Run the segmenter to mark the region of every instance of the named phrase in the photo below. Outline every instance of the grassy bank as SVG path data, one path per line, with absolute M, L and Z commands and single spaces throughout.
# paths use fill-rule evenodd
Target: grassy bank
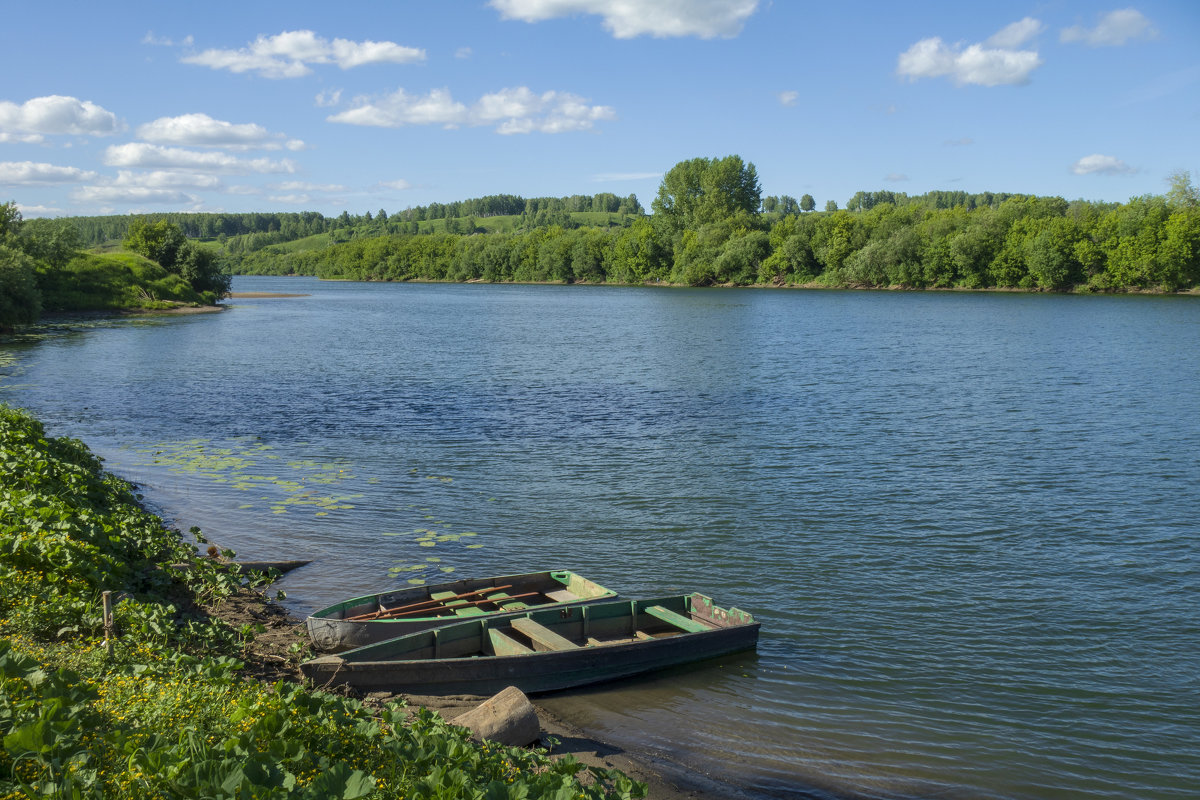
M 242 658 L 260 629 L 255 624 L 234 629 L 212 613 L 238 592 L 238 579 L 213 559 L 198 558 L 191 542 L 140 507 L 130 485 L 104 472 L 98 460 L 78 441 L 46 437 L 40 422 L 21 412 L 0 408 L 0 769 L 0 799 L 36 796 L 115 798 L 195 797 L 216 798 L 620 798 L 642 796 L 645 787 L 612 770 L 581 767 L 571 759 L 550 760 L 543 752 L 476 743 L 428 710 L 409 715 L 396 703 L 374 713 L 357 701 L 282 681 L 270 684 L 248 678 Z M 100 596 L 105 589 L 114 592 L 116 637 L 106 649 Z
M 44 269 L 38 272 L 38 287 L 42 296 L 42 306 L 45 311 L 117 310 L 162 310 L 186 306 L 212 305 L 218 299 L 211 293 L 203 294 L 196 291 L 182 278 L 134 252 L 81 252 L 59 269 Z

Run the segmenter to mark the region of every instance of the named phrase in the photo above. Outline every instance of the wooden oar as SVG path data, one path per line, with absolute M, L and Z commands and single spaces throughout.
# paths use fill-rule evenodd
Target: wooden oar
M 433 611 L 449 611 L 453 612 L 458 609 L 482 605 L 489 603 L 497 603 L 540 595 L 540 592 L 536 591 L 502 598 L 484 598 L 474 601 L 469 601 L 452 608 L 448 607 L 416 609 L 393 614 L 389 613 L 378 619 L 392 619 L 415 614 L 429 613 Z
M 435 606 L 444 604 L 455 600 L 469 597 L 483 593 L 499 591 L 512 588 L 512 584 L 501 586 L 485 587 L 443 599 L 430 599 L 388 609 L 381 606 L 379 611 L 347 618 L 350 621 L 362 621 L 389 617 L 399 612 L 407 613 L 410 609 L 433 610 L 421 608 L 427 606 Z
M 381 603 L 380 609 L 376 612 L 346 618 L 347 621 L 364 621 L 389 616 L 397 612 L 404 612 L 410 609 L 415 609 L 423 606 L 443 604 L 456 600 L 484 593 L 494 592 L 512 588 L 514 585 L 502 585 L 482 588 L 440 600 L 430 599 L 388 609 L 383 608 Z

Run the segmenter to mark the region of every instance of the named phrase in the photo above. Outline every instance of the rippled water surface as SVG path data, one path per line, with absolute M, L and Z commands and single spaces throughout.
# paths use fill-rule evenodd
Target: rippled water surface
M 1200 298 L 1108 297 L 321 283 L 307 279 L 238 278 L 234 289 L 308 293 L 307 298 L 235 300 L 224 314 L 66 323 L 0 346 L 0 400 L 34 410 L 55 434 L 81 437 L 170 518 L 247 557 L 314 558 L 282 583 L 298 613 L 377 588 L 442 578 L 568 567 L 631 596 L 697 590 L 754 613 L 764 624 L 758 653 L 546 700 L 549 707 L 610 741 L 727 779 L 765 797 L 1192 798 L 1200 782 Z

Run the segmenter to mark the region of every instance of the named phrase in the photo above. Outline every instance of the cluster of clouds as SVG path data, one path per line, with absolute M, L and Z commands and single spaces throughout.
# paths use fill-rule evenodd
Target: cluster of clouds
M 990 87 L 1006 85 L 1023 85 L 1030 82 L 1032 72 L 1044 63 L 1038 51 L 1027 47 L 1036 37 L 1045 31 L 1045 25 L 1035 18 L 1026 17 L 1006 26 L 982 42 L 948 44 L 939 37 L 925 38 L 914 44 L 898 57 L 897 74 L 914 81 L 924 78 L 948 78 L 958 86 L 975 85 Z M 1134 8 L 1111 11 L 1102 15 L 1094 26 L 1075 25 L 1061 30 L 1058 39 L 1063 43 L 1081 43 L 1091 47 L 1114 47 L 1155 38 L 1158 34 L 1147 18 Z M 1091 154 L 1071 164 L 1070 171 L 1077 175 L 1123 175 L 1137 173 L 1137 169 L 1112 155 Z M 954 146 L 972 144 L 970 138 L 945 143 Z M 896 180 L 891 175 L 885 180 Z
M 236 192 L 238 188 L 226 186 L 219 175 L 294 174 L 298 166 L 291 159 L 234 155 L 241 150 L 302 150 L 305 143 L 251 123 L 236 124 L 197 113 L 160 118 L 136 128 L 137 141 L 108 145 L 101 154 L 102 165 L 118 169 L 114 176 L 76 167 L 31 161 L 0 161 L 0 185 L 46 186 L 79 184 L 69 195 L 73 201 L 88 204 L 124 203 L 196 205 L 200 202 L 194 191 Z M 43 143 L 49 136 L 82 136 L 105 137 L 125 132 L 128 126 L 114 113 L 90 101 L 56 95 L 31 99 L 22 104 L 0 103 L 0 135 L 29 143 Z
M 1021 85 L 1028 83 L 1032 72 L 1044 63 L 1036 49 L 1027 49 L 1027 45 L 1046 29 L 1043 23 L 1030 16 L 1005 27 L 982 42 L 949 44 L 937 36 L 920 40 L 898 57 L 897 74 L 912 80 L 946 77 L 959 86 L 971 84 L 984 86 Z M 1059 40 L 1065 43 L 1082 43 L 1092 47 L 1121 46 L 1135 40 L 1149 40 L 1157 35 L 1148 19 L 1134 8 L 1113 11 L 1102 15 L 1094 27 L 1078 25 L 1061 30 Z
M 658 0 L 648 3 L 643 0 L 490 0 L 490 5 L 501 13 L 502 17 L 531 23 L 575 15 L 593 15 L 602 17 L 602 26 L 620 40 L 646 35 L 658 38 L 693 36 L 705 39 L 734 37 L 740 33 L 747 19 L 757 10 L 759 0 Z
M 357 42 L 338 38 L 327 40 L 308 30 L 284 32 L 274 36 L 260 36 L 245 47 L 234 49 L 211 49 L 183 56 L 181 62 L 227 70 L 235 73 L 252 72 L 267 78 L 297 78 L 312 74 L 312 64 L 333 64 L 345 70 L 369 64 L 393 63 L 406 64 L 425 61 L 426 50 L 404 46 L 388 41 L 368 41 Z
M 106 146 L 98 160 L 109 172 L 35 161 L 0 161 L 0 185 L 71 186 L 70 199 L 87 204 L 169 204 L 201 207 L 200 193 L 261 194 L 278 203 L 307 203 L 317 194 L 329 199 L 352 192 L 347 186 L 304 182 L 290 178 L 302 169 L 292 155 L 308 149 L 306 142 L 252 122 L 227 122 L 201 112 L 159 118 L 134 127 L 131 140 Z M 501 135 L 586 132 L 617 118 L 617 110 L 567 91 L 514 86 L 459 100 L 448 87 L 413 92 L 405 88 L 344 102 L 342 89 L 325 88 L 314 98 L 314 107 L 330 109 L 324 119 L 334 124 L 391 128 L 432 125 L 444 128 L 488 128 Z M 300 79 L 320 68 L 347 70 L 374 65 L 413 65 L 429 59 L 426 50 L 390 41 L 329 39 L 307 29 L 260 36 L 239 47 L 198 49 L 191 35 L 178 41 L 147 33 L 144 44 L 178 49 L 181 63 L 274 81 Z M 761 5 L 757 0 L 487 0 L 502 19 L 536 23 L 577 16 L 598 17 L 603 28 L 617 39 L 683 37 L 708 39 L 737 36 Z M 944 78 L 959 86 L 1012 86 L 1026 84 L 1044 61 L 1035 44 L 1047 27 L 1038 19 L 1026 16 L 979 42 L 948 42 L 939 37 L 923 38 L 898 56 L 896 74 L 910 81 Z M 119 137 L 131 129 L 117 114 L 89 100 L 51 94 L 19 103 L 0 100 L 0 143 L 48 145 L 54 137 Z M 1092 25 L 1075 25 L 1059 31 L 1060 43 L 1111 48 L 1154 38 L 1158 33 L 1139 11 L 1125 8 L 1098 16 Z M 1113 156 L 1092 153 L 1069 167 L 1077 175 L 1121 175 L 1138 171 Z M 405 180 L 376 183 L 373 191 L 400 191 L 412 188 Z M 596 181 L 654 177 L 659 173 L 611 173 Z M 800 95 L 795 90 L 775 95 L 782 106 L 797 106 Z M 260 186 L 237 182 L 236 177 L 266 179 Z M 906 174 L 893 173 L 884 178 L 891 183 L 909 180 Z M 454 58 L 471 59 L 471 48 L 458 48 Z M 972 139 L 945 141 L 946 146 L 967 146 Z
M 498 134 L 514 134 L 535 132 L 558 133 L 591 129 L 597 121 L 615 119 L 615 112 L 610 106 L 588 105 L 585 99 L 570 93 L 550 91 L 539 94 L 525 87 L 503 89 L 483 96 L 469 106 L 454 99 L 448 89 L 436 89 L 422 95 L 412 95 L 402 89 L 378 99 L 360 98 L 351 108 L 328 117 L 328 121 L 347 124 L 395 128 L 411 125 L 438 125 L 450 129 L 462 126 L 494 126 Z
M 115 114 L 89 101 L 83 101 L 72 97 L 52 95 L 32 99 L 21 104 L 0 100 L 0 142 L 43 143 L 47 135 L 65 134 L 102 136 L 115 134 L 124 130 L 124 126 Z

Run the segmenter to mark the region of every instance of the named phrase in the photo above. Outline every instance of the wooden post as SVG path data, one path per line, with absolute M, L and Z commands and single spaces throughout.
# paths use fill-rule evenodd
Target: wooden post
M 105 640 L 104 642 L 107 655 L 111 656 L 113 652 L 113 646 L 112 639 L 114 638 L 111 596 L 111 591 L 106 590 L 102 592 L 103 619 Z

